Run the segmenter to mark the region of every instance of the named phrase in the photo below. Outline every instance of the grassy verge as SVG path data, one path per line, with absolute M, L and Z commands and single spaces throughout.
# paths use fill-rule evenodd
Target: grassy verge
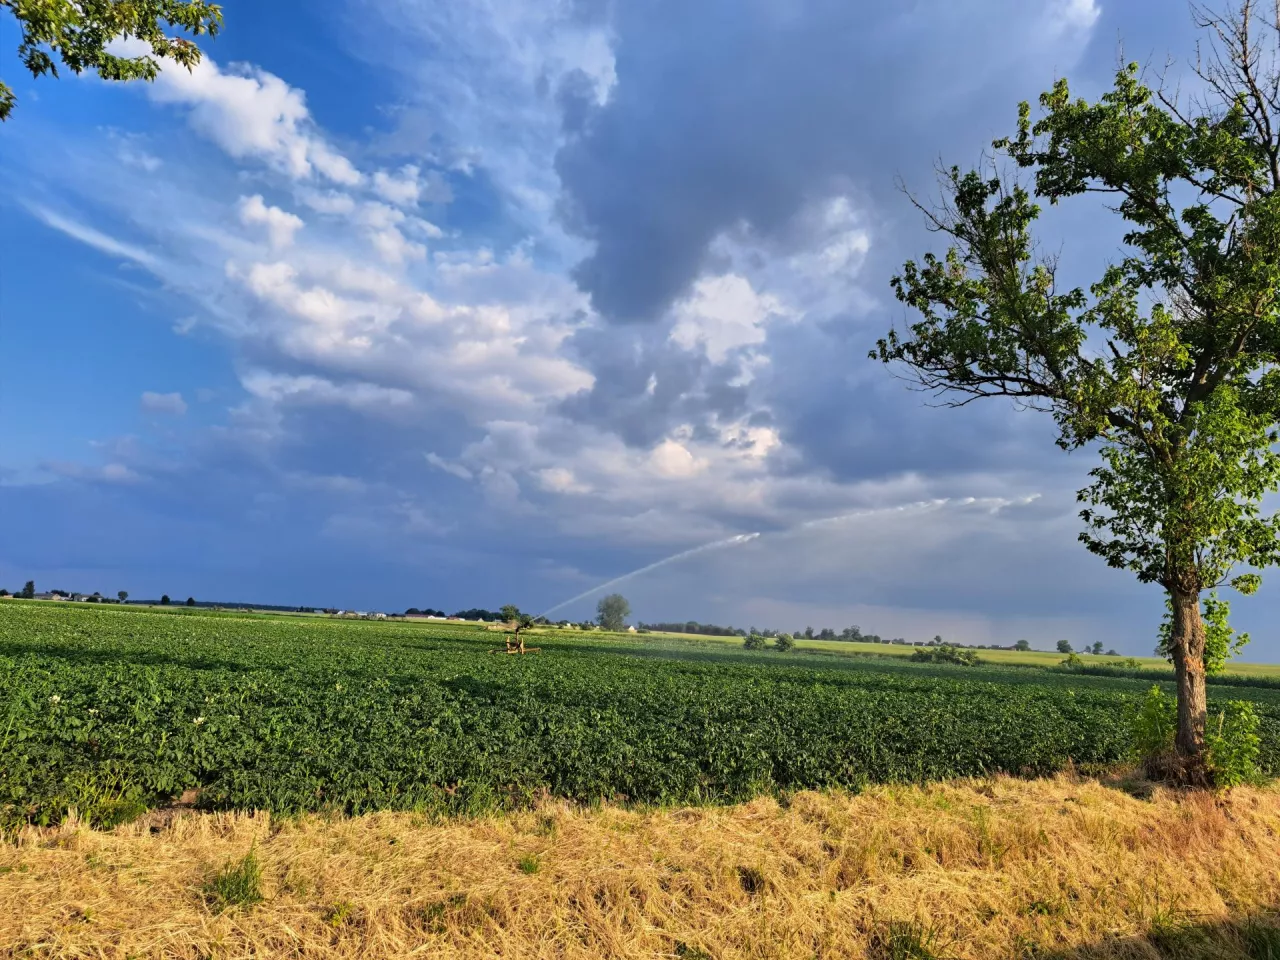
M 860 794 L 808 792 L 731 807 L 644 811 L 547 803 L 509 816 L 430 822 L 411 813 L 283 820 L 241 813 L 189 815 L 155 831 L 145 820 L 107 833 L 72 823 L 55 830 L 24 829 L 16 843 L 0 847 L 0 952 L 6 955 L 226 957 L 438 957 L 683 958 L 1012 957 L 1261 957 L 1280 942 L 1280 925 L 1266 909 L 1280 902 L 1280 864 L 1275 856 L 1280 791 L 1242 789 L 1225 798 L 1155 792 L 1142 799 L 1094 780 L 1063 776 L 1034 782 L 1000 778 L 908 787 L 874 787 Z M 240 874 L 253 855 L 252 896 L 242 895 Z

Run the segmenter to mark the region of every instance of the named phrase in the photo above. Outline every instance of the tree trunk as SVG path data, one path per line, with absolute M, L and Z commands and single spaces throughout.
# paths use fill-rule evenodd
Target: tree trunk
M 1206 641 L 1205 627 L 1201 616 L 1199 590 L 1172 589 L 1170 593 L 1173 611 L 1171 648 L 1178 688 L 1178 716 L 1176 739 L 1176 751 L 1181 778 L 1192 784 L 1206 783 L 1208 779 L 1205 734 L 1207 711 L 1204 658 Z

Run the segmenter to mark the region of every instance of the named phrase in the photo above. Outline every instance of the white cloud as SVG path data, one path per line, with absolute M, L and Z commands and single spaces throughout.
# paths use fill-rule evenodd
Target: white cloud
M 388 202 L 400 206 L 416 206 L 419 202 L 422 192 L 422 187 L 419 181 L 419 167 L 410 164 L 403 167 L 395 174 L 390 174 L 384 171 L 375 172 L 372 179 L 372 186 L 375 193 Z
M 1089 30 L 1095 25 L 1101 14 L 1101 10 L 1095 0 L 1053 0 L 1050 6 L 1050 22 L 1060 28 L 1076 30 Z
M 190 124 L 236 159 L 257 158 L 290 177 L 301 179 L 319 176 L 341 185 L 355 186 L 363 179 L 354 166 L 327 143 L 316 130 L 302 92 L 275 75 L 251 66 L 234 66 L 224 70 L 207 55 L 191 70 L 168 64 L 146 90 L 153 101 L 187 106 Z M 123 45 L 131 50 L 139 44 L 135 39 Z
M 426 257 L 426 246 L 409 240 L 394 226 L 383 230 L 372 231 L 369 236 L 370 242 L 384 261 L 393 264 L 400 264 L 408 260 L 420 260 Z
M 312 375 L 295 376 L 260 370 L 250 370 L 240 376 L 242 385 L 252 396 L 277 403 L 321 404 L 346 406 L 359 410 L 381 410 L 408 405 L 414 399 L 410 391 L 364 382 L 336 383 L 325 378 Z
M 400 264 L 407 260 L 418 260 L 426 257 L 426 249 L 424 245 L 408 240 L 398 227 L 409 220 L 403 212 L 385 204 L 374 202 L 368 202 L 361 206 L 354 218 L 357 223 L 366 229 L 369 241 L 384 261 L 393 264 Z M 435 230 L 434 225 L 425 224 Z
M 554 158 L 563 138 L 560 112 L 553 94 L 568 75 L 586 77 L 596 104 L 607 102 L 617 81 L 611 27 L 583 16 L 575 3 L 565 0 L 479 4 L 466 0 L 423 3 L 418 0 L 374 0 L 363 30 L 355 36 L 369 61 L 399 73 L 405 102 L 397 115 L 398 126 L 383 142 L 403 155 L 430 156 L 434 166 L 470 175 L 480 168 L 521 228 L 539 235 L 542 243 L 576 257 L 584 249 L 580 241 L 564 234 L 554 217 L 560 188 Z M 394 31 L 404 42 L 388 44 L 388 31 Z M 433 56 L 421 56 L 423 48 L 432 49 Z
M 103 466 L 101 473 L 102 479 L 109 482 L 124 483 L 133 482 L 140 479 L 139 475 L 126 465 L 115 463 L 110 463 Z
M 666 478 L 681 479 L 691 477 L 706 469 L 707 463 L 696 457 L 687 446 L 672 438 L 668 438 L 659 443 L 652 451 L 649 458 L 650 465 L 658 475 Z
M 240 221 L 246 225 L 261 225 L 266 229 L 272 246 L 277 249 L 289 246 L 293 243 L 295 233 L 303 227 L 304 223 L 301 218 L 278 207 L 267 205 L 260 194 L 249 197 L 240 197 L 239 212 Z
M 454 462 L 448 461 L 433 452 L 429 452 L 424 456 L 428 463 L 440 470 L 453 476 L 466 480 L 471 480 L 473 476 L 472 472 L 462 465 Z
M 849 197 L 839 194 L 800 214 L 801 223 L 807 223 L 811 236 L 809 242 L 790 258 L 790 264 L 797 272 L 821 282 L 855 274 L 860 268 L 870 248 L 870 234 L 864 226 Z
M 141 407 L 145 412 L 179 416 L 184 415 L 189 409 L 180 392 L 162 393 L 147 391 L 141 395 Z
M 39 219 L 48 226 L 61 232 L 86 245 L 112 256 L 133 261 L 147 267 L 154 267 L 158 265 L 157 259 L 147 252 L 135 246 L 118 240 L 93 228 L 55 213 L 41 206 L 32 205 L 27 208 Z
M 349 215 L 355 212 L 356 203 L 353 197 L 349 194 L 338 191 L 321 192 L 313 190 L 301 190 L 298 195 L 299 199 L 314 211 L 328 215 Z
M 479 474 L 479 481 L 487 501 L 492 505 L 518 512 L 527 512 L 527 507 L 520 498 L 521 489 L 518 482 L 511 473 L 491 467 L 484 467 Z
M 549 467 L 538 470 L 536 474 L 543 489 L 557 493 L 590 493 L 590 487 L 578 481 L 572 470 L 564 467 Z
M 76 462 L 53 461 L 40 464 L 41 468 L 56 476 L 74 480 L 120 484 L 134 483 L 142 479 L 139 473 L 127 465 L 119 462 L 110 462 L 100 467 L 95 467 Z
M 109 130 L 108 134 L 116 145 L 116 156 L 122 163 L 142 170 L 148 173 L 154 173 L 163 165 L 161 159 L 155 156 L 142 146 L 144 141 L 141 137 L 116 130 Z
M 439 239 L 444 237 L 444 231 L 435 224 L 420 217 L 408 217 L 407 222 L 411 229 L 415 230 L 432 239 Z
M 792 317 L 791 313 L 775 296 L 758 294 L 745 277 L 728 274 L 723 276 L 705 277 L 696 282 L 689 296 L 676 304 L 673 311 L 676 320 L 669 337 L 672 341 L 690 350 L 701 347 L 714 363 L 723 363 L 731 351 L 765 341 L 765 328 L 771 319 Z

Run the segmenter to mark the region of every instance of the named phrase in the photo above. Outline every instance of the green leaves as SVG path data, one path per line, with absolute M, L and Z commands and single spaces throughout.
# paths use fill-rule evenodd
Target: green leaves
M 906 338 L 893 331 L 878 342 L 871 358 L 906 365 L 925 389 L 968 396 L 1008 396 L 1052 410 L 1083 393 L 1089 367 L 1079 356 L 1086 332 L 1076 315 L 1086 301 L 1081 290 L 1057 291 L 1055 263 L 1033 258 L 1031 228 L 1040 211 L 1022 187 L 954 168 L 942 175 L 948 198 L 943 210 L 927 213 L 933 227 L 957 240 L 942 259 L 927 253 L 922 264 L 910 260 L 891 282 L 898 299 L 920 312 L 924 319 L 912 325 Z M 1063 419 L 1064 443 L 1074 445 Z
M 523 659 L 492 655 L 493 635 L 472 628 L 200 614 L 177 616 L 143 610 L 0 604 L 0 723 L 0 822 L 56 822 L 71 805 L 104 821 L 200 787 L 199 806 L 276 811 L 413 809 L 439 813 L 481 811 L 520 805 L 543 791 L 582 802 L 619 798 L 656 803 L 740 801 L 763 791 L 976 775 L 993 771 L 1050 773 L 1069 763 L 1115 762 L 1127 748 L 1123 705 L 1139 687 L 1133 681 L 967 666 L 800 661 L 726 651 L 689 660 L 643 654 L 634 641 L 540 639 L 543 654 Z M 1275 730 L 1277 709 L 1259 709 L 1268 731 Z
M 196 44 L 183 37 L 168 36 L 166 26 L 196 36 L 217 34 L 223 24 L 220 5 L 202 0 L 14 0 L 0 0 L 0 8 L 7 8 L 18 20 L 22 37 L 18 52 L 23 64 L 36 78 L 45 74 L 58 75 L 58 61 L 76 74 L 93 69 L 104 80 L 122 81 L 138 79 L 153 80 L 160 70 L 159 60 L 168 59 L 190 70 L 202 56 Z M 124 57 L 107 50 L 112 41 L 131 38 L 146 42 L 150 53 Z M 16 102 L 11 89 L 0 82 L 0 120 L 7 120 Z

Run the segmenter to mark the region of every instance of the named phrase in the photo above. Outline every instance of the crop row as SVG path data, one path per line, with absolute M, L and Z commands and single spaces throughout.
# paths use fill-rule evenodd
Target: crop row
M 737 801 L 767 791 L 974 775 L 997 771 L 1042 774 L 1075 764 L 1105 764 L 1121 759 L 1127 748 L 1125 712 L 1144 688 L 997 681 L 940 669 L 926 672 L 786 667 L 740 662 L 627 656 L 620 651 L 548 641 L 540 655 L 509 657 L 490 654 L 494 639 L 472 630 L 326 622 L 166 616 L 13 604 L 0 605 L 0 810 L 9 822 L 57 820 L 70 806 L 100 820 L 118 819 L 197 787 L 201 806 L 214 808 L 471 811 L 520 804 L 543 792 L 583 801 L 607 799 L 657 803 Z M 1267 762 L 1274 769 L 1280 708 L 1262 702 Z

